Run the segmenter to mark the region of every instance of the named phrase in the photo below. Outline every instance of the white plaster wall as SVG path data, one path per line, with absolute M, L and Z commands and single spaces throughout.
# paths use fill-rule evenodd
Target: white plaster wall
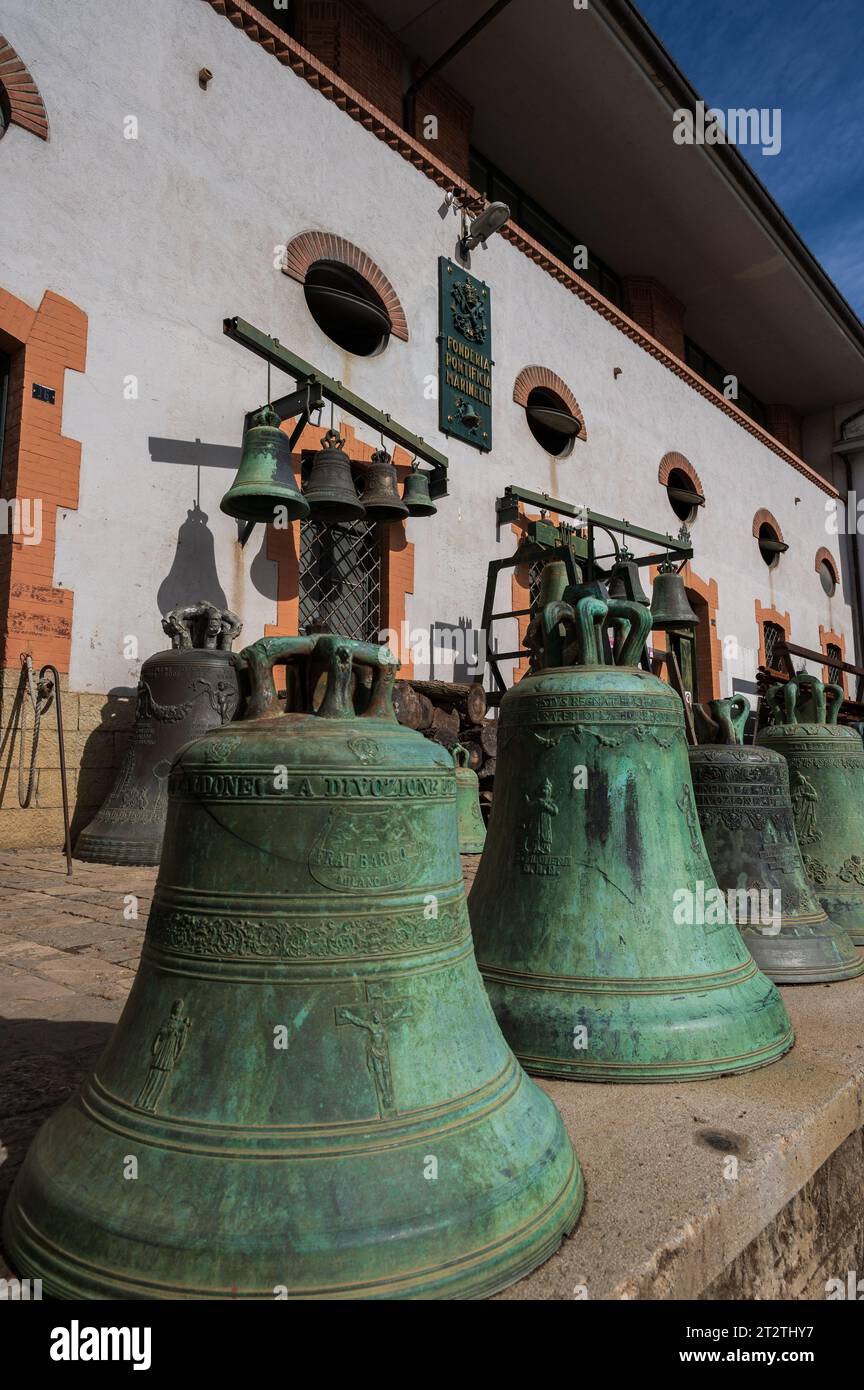
M 437 256 L 454 253 L 457 220 L 438 218 L 442 190 L 199 0 L 37 0 L 7 0 L 3 28 L 39 83 L 52 127 L 47 145 L 14 126 L 0 144 L 0 284 L 35 306 L 47 287 L 73 300 L 90 316 L 86 372 L 67 373 L 63 433 L 83 442 L 80 507 L 59 517 L 55 581 L 75 590 L 71 685 L 99 692 L 130 681 L 138 668 L 123 657 L 123 636 L 137 634 L 142 657 L 163 644 L 155 597 L 174 557 L 177 533 L 197 492 L 197 469 L 152 459 L 149 437 L 236 447 L 244 414 L 266 396 L 266 367 L 222 335 L 222 318 L 234 314 L 247 318 L 441 448 L 450 458 L 450 492 L 433 520 L 408 523 L 416 547 L 415 592 L 407 607 L 412 627 L 469 618 L 479 625 L 488 559 L 513 552 L 509 526 L 497 538 L 494 498 L 513 482 L 674 534 L 679 525 L 657 480 L 658 462 L 668 449 L 683 452 L 698 470 L 708 501 L 694 528 L 695 570 L 720 585 L 719 635 L 737 637 L 742 656 L 723 668 L 724 693 L 754 673 L 757 643 L 754 598 L 791 613 L 794 641 L 818 648 L 820 623 L 842 631 L 853 653 L 852 617 L 843 594 L 827 599 L 813 567 L 819 545 L 837 546 L 825 529 L 825 495 L 500 238 L 475 255 L 472 269 L 493 288 L 494 451 L 487 456 L 437 433 L 437 402 L 424 397 L 424 379 L 437 371 Z M 341 234 L 368 252 L 388 275 L 405 307 L 411 336 L 374 359 L 351 358 L 322 335 L 306 310 L 301 286 L 274 268 L 274 247 L 313 226 Z M 229 457 L 204 450 L 199 493 L 213 534 L 218 577 L 251 642 L 276 615 L 274 566 L 264 560 L 260 530 L 243 554 L 217 505 L 233 474 Z M 511 393 L 517 372 L 533 362 L 552 368 L 569 383 L 585 415 L 589 438 L 565 461 L 550 460 L 536 444 Z M 764 505 L 776 515 L 791 550 L 769 573 L 751 536 L 753 514 Z M 127 375 L 140 379 L 139 400 L 123 399 Z M 124 140 L 124 118 L 138 117 L 138 140 Z M 510 607 L 509 575 L 499 586 L 498 608 Z M 202 65 L 215 75 L 206 93 L 196 80 Z M 499 633 L 503 646 L 515 646 L 515 625 Z M 291 388 L 290 379 L 274 375 L 274 395 Z

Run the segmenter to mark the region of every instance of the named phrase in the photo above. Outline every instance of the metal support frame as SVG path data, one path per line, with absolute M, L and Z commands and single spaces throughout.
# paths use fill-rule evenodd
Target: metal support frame
M 682 565 L 693 556 L 691 540 L 650 530 L 550 496 L 510 484 L 496 501 L 496 511 L 499 525 L 516 521 L 520 516 L 518 503 L 522 502 L 546 512 L 573 518 L 577 525 L 554 528 L 562 543 L 549 545 L 535 528 L 535 538 L 528 545 L 522 544 L 514 555 L 489 562 L 480 630 L 487 632 L 487 661 L 496 689 L 489 693 L 489 705 L 497 705 L 507 687 L 498 665 L 500 661 L 525 657 L 525 651 L 492 652 L 490 631 L 492 622 L 528 615 L 530 610 L 493 611 L 498 578 L 501 571 L 541 556 L 548 560 L 564 559 L 570 584 L 587 583 L 604 577 L 609 572 L 599 567 L 599 561 L 617 559 L 619 548 L 614 536 L 636 539 L 662 548 L 659 552 L 633 558 L 638 567 L 662 563 L 671 553 Z M 597 555 L 594 530 L 599 530 L 610 536 L 614 549 L 608 554 Z M 649 669 L 647 653 L 642 662 Z

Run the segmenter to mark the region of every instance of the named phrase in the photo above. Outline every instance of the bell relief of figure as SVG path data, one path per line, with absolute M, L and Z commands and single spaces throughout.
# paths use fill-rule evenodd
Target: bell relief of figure
M 816 805 L 818 801 L 818 794 L 811 782 L 796 768 L 792 775 L 790 791 L 797 835 L 800 843 L 811 843 L 821 838 L 821 831 L 816 828 Z
M 137 1100 L 137 1105 L 144 1110 L 154 1112 L 169 1075 L 174 1069 L 184 1048 L 191 1023 L 190 1019 L 183 1016 L 184 1000 L 178 999 L 173 1002 L 171 1012 L 160 1028 L 152 1045 L 150 1067 Z
M 532 821 L 526 828 L 526 837 L 524 843 L 525 852 L 529 854 L 549 855 L 552 851 L 552 819 L 559 814 L 559 809 L 551 797 L 552 789 L 551 780 L 547 778 L 544 782 L 540 794 L 533 797 L 526 793 L 525 800 L 531 813 Z

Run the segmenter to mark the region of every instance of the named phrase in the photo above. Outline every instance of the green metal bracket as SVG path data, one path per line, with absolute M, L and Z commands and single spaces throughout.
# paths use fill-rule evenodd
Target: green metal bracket
M 431 473 L 429 483 L 430 495 L 436 499 L 447 495 L 448 458 L 394 420 L 388 413 L 379 410 L 352 392 L 339 381 L 329 377 L 282 345 L 278 339 L 265 334 L 241 318 L 224 318 L 223 331 L 225 335 L 294 378 L 299 385 L 312 384 L 319 386 L 324 398 L 359 421 L 372 427 L 386 438 L 430 465 Z M 272 403 L 278 414 L 280 402 L 276 401 Z M 293 395 L 284 399 L 293 400 Z

